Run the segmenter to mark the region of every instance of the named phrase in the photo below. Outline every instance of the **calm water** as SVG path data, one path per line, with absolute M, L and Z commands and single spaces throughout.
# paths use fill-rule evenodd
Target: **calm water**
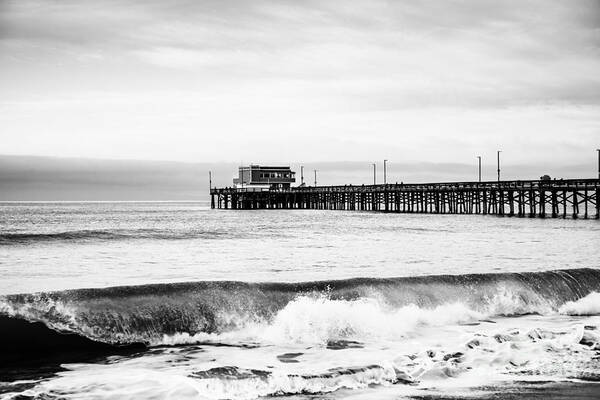
M 142 343 L 147 349 L 128 353 L 103 349 L 100 356 L 61 361 L 62 369 L 48 374 L 18 375 L 20 357 L 6 362 L 0 397 L 11 398 L 16 392 L 32 398 L 255 398 L 259 396 L 332 393 L 333 397 L 362 396 L 393 397 L 445 392 L 473 394 L 472 387 L 521 380 L 598 381 L 600 366 L 596 353 L 600 346 L 600 224 L 597 220 L 527 219 L 472 216 L 388 214 L 361 212 L 301 210 L 240 211 L 209 209 L 202 203 L 0 203 L 0 303 L 1 329 L 28 330 L 28 325 L 13 327 L 12 321 L 39 321 L 52 329 L 38 334 L 42 343 L 57 329 L 112 346 Z
M 56 203 L 54 204 L 0 204 L 0 294 L 74 288 L 205 280 L 292 281 L 335 279 L 351 277 L 389 277 L 442 274 L 538 271 L 600 266 L 600 225 L 596 220 L 527 219 L 469 216 L 390 214 L 359 212 L 304 210 L 237 211 L 211 210 L 201 203 Z

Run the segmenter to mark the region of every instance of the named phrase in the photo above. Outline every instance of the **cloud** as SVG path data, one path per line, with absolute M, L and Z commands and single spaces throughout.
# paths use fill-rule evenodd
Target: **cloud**
M 319 80 L 342 87 L 362 85 L 358 93 L 366 91 L 387 101 L 389 92 L 401 98 L 403 93 L 425 107 L 433 99 L 472 106 L 498 103 L 502 105 L 511 100 L 522 103 L 562 101 L 587 103 L 599 101 L 600 79 L 591 72 L 600 69 L 598 19 L 590 16 L 600 12 L 597 2 L 582 1 L 579 8 L 560 3 L 531 2 L 424 2 L 415 5 L 377 0 L 354 2 L 351 6 L 342 2 L 276 2 L 268 1 L 244 2 L 147 2 L 105 1 L 85 5 L 79 2 L 5 2 L 0 22 L 2 40 L 15 53 L 20 46 L 25 53 L 41 46 L 53 48 L 56 56 L 71 56 L 75 48 L 94 55 L 102 64 L 102 52 L 116 60 L 139 61 L 160 67 L 177 68 L 196 72 L 198 78 L 285 79 Z
M 212 171 L 213 185 L 220 187 L 231 186 L 233 177 L 237 171 L 238 163 L 188 163 L 148 161 L 42 157 L 0 155 L 0 201 L 93 201 L 170 200 L 208 200 L 208 171 Z M 389 161 L 387 172 L 388 182 L 427 182 L 476 180 L 477 166 L 475 160 L 471 163 L 407 162 Z M 322 162 L 304 163 L 305 183 L 312 184 L 314 179 L 313 170 L 317 170 L 318 183 L 322 185 L 353 184 L 372 184 L 372 163 L 365 161 L 354 162 Z M 545 173 L 560 177 L 588 177 L 593 171 L 592 164 L 571 164 L 540 164 L 503 165 L 503 174 L 506 178 L 535 179 Z M 486 162 L 483 167 L 484 179 L 495 179 L 495 164 Z M 379 160 L 377 168 L 378 183 L 382 181 L 382 166 Z M 293 163 L 292 167 L 297 173 L 298 184 L 300 180 L 300 163 Z
M 266 158 L 276 158 L 283 149 L 288 157 L 361 157 L 365 149 L 376 155 L 378 142 L 418 157 L 426 136 L 433 143 L 448 143 L 447 153 L 438 150 L 440 157 L 485 145 L 496 146 L 499 135 L 515 147 L 520 137 L 527 136 L 536 147 L 555 142 L 554 151 L 560 153 L 566 132 L 580 144 L 580 149 L 595 146 L 592 132 L 599 127 L 600 83 L 600 6 L 597 1 L 553 2 L 540 1 L 424 1 L 416 3 L 379 0 L 352 1 L 160 1 L 102 0 L 92 3 L 73 1 L 5 1 L 0 4 L 0 105 L 3 110 L 1 136 L 6 152 L 98 156 L 190 159 L 214 154 L 224 148 L 233 160 L 255 152 Z M 319 150 L 304 144 L 319 138 Z

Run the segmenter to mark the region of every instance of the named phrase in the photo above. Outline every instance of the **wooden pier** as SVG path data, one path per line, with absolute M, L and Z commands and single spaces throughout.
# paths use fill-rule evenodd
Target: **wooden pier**
M 350 210 L 409 213 L 458 214 L 487 214 L 491 215 L 525 217 L 600 218 L 600 179 L 562 179 L 560 180 L 534 180 L 400 184 L 295 187 L 288 190 L 275 190 L 253 191 L 237 188 L 210 188 L 211 207 L 222 209 L 301 209 Z

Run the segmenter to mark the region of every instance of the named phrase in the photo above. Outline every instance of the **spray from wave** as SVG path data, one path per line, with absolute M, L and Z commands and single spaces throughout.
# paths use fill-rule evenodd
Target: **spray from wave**
M 470 323 L 488 317 L 529 314 L 570 313 L 597 313 L 598 295 L 600 291 L 600 269 L 578 269 L 535 273 L 482 274 L 381 279 L 368 278 L 298 283 L 201 282 L 73 290 L 54 292 L 0 296 L 0 314 L 5 322 L 6 318 L 40 322 L 52 330 L 73 333 L 95 341 L 115 345 L 138 343 L 153 345 L 247 338 L 251 341 L 326 343 L 331 340 L 366 340 L 379 337 L 396 337 L 408 334 L 419 326 Z
M 567 302 L 559 308 L 559 312 L 563 314 L 581 316 L 600 315 L 600 293 L 596 292 L 592 292 L 586 296 L 576 301 L 569 301 Z
M 414 333 L 422 326 L 441 326 L 450 324 L 473 323 L 487 316 L 468 308 L 461 303 L 445 304 L 430 309 L 419 307 L 413 304 L 394 309 L 372 298 L 363 298 L 355 300 L 333 300 L 325 295 L 317 296 L 309 296 L 303 295 L 291 301 L 270 320 L 254 321 L 237 330 L 218 333 L 199 333 L 192 335 L 183 332 L 173 335 L 164 335 L 156 344 L 175 345 L 205 343 L 264 343 L 281 345 L 292 344 L 319 345 L 325 347 L 343 347 L 360 345 L 361 341 L 390 340 L 398 339 Z

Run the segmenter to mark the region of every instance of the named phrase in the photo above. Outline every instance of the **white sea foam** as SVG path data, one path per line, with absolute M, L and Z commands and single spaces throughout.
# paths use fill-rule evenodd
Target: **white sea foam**
M 325 343 L 329 340 L 342 339 L 367 340 L 400 338 L 421 326 L 426 325 L 433 326 L 470 322 L 484 317 L 481 313 L 474 311 L 459 303 L 446 304 L 431 309 L 421 308 L 415 305 L 410 305 L 395 309 L 389 307 L 374 299 L 361 299 L 352 301 L 340 300 L 331 300 L 324 297 L 300 297 L 290 303 L 276 315 L 272 324 L 264 331 L 264 337 L 268 340 L 275 342 L 314 343 Z
M 395 383 L 397 379 L 395 368 L 391 364 L 384 367 L 367 368 L 354 372 L 349 371 L 339 374 L 329 374 L 309 376 L 292 375 L 277 372 L 267 377 L 257 377 L 246 379 L 231 380 L 225 381 L 221 379 L 202 379 L 197 381 L 196 386 L 204 396 L 216 399 L 253 399 L 259 397 L 286 394 L 308 394 L 329 393 L 343 388 L 348 389 L 366 388 L 370 385 L 378 385 Z
M 26 391 L 25 395 L 33 396 L 56 392 L 61 393 L 61 399 L 81 399 L 81 387 L 86 387 L 85 398 L 93 399 L 100 398 L 115 398 L 194 399 L 226 399 L 247 400 L 276 395 L 329 393 L 343 388 L 348 389 L 366 388 L 370 385 L 390 384 L 396 382 L 396 372 L 392 364 L 382 367 L 367 368 L 353 372 L 349 371 L 339 374 L 326 374 L 322 376 L 308 376 L 292 375 L 276 372 L 266 376 L 257 376 L 221 378 L 196 379 L 191 377 L 139 368 L 124 368 L 117 366 L 110 368 L 93 368 L 85 367 L 52 380 L 44 382 L 37 387 Z M 107 392 L 113 395 L 107 397 Z
M 250 343 L 254 342 L 279 344 L 286 343 L 323 345 L 332 340 L 347 340 L 370 341 L 380 339 L 398 339 L 416 332 L 421 326 L 441 326 L 451 324 L 471 323 L 487 316 L 471 309 L 460 303 L 451 303 L 432 308 L 421 308 L 413 304 L 396 309 L 390 307 L 375 299 L 369 298 L 354 300 L 333 300 L 326 297 L 302 296 L 292 301 L 276 314 L 271 322 L 248 323 L 243 329 L 215 334 L 200 333 L 193 335 L 182 333 L 171 335 L 164 335 L 159 344 L 174 345 L 211 342 L 228 343 Z
M 596 292 L 593 292 L 588 295 L 576 301 L 571 301 L 566 303 L 558 309 L 561 314 L 572 315 L 580 315 L 585 316 L 596 315 L 600 315 L 600 293 Z
M 400 384 L 413 394 L 431 387 L 473 387 L 511 379 L 562 380 L 575 378 L 588 379 L 597 377 L 598 362 L 593 360 L 595 352 L 590 345 L 580 343 L 582 338 L 596 340 L 595 331 L 577 323 L 568 327 L 552 322 L 550 318 L 534 316 L 520 320 L 519 329 L 514 329 L 515 320 L 511 319 L 475 326 L 456 326 L 454 335 L 448 335 L 447 327 L 423 326 L 417 336 L 386 342 L 385 349 L 378 349 L 378 345 L 364 349 L 349 349 L 333 352 L 317 346 L 296 346 L 302 355 L 299 364 L 280 364 L 275 357 L 290 346 L 277 345 L 241 350 L 228 347 L 204 347 L 199 351 L 190 353 L 184 348 L 164 349 L 151 355 L 122 360 L 109 365 L 81 364 L 67 366 L 71 370 L 60 374 L 58 378 L 44 382 L 24 394 L 62 393 L 65 398 L 79 398 L 84 387 L 91 399 L 111 394 L 113 399 L 131 396 L 138 398 L 185 399 L 250 399 L 287 394 L 329 393 L 341 389 L 358 389 L 376 385 Z M 587 323 L 598 323 L 598 318 L 592 317 Z M 170 364 L 171 368 L 156 367 Z

